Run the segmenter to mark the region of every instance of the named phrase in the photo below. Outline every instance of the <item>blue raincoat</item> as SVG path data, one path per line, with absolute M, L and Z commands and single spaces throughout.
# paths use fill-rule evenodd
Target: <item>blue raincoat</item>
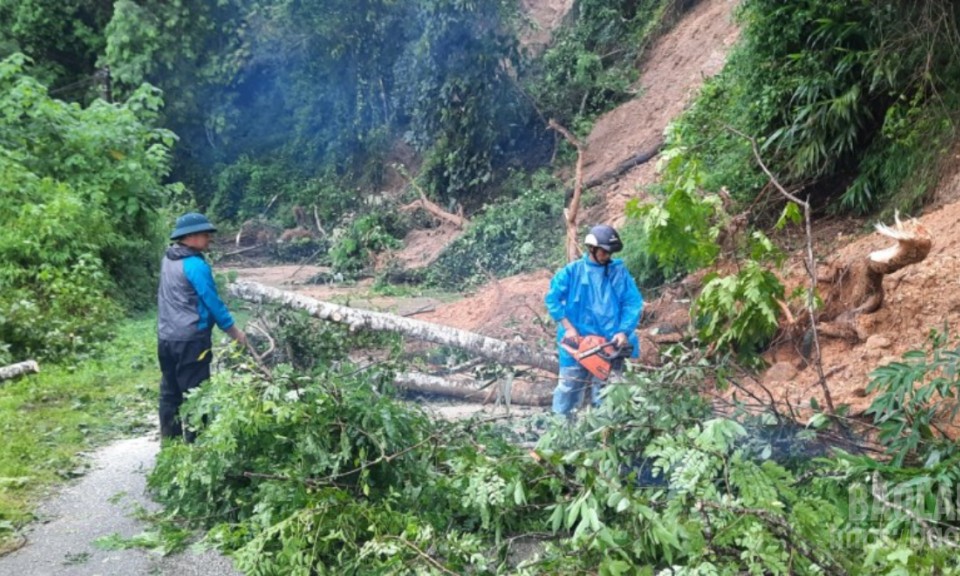
M 635 331 L 640 319 L 643 305 L 643 298 L 635 282 L 621 259 L 613 259 L 606 266 L 594 263 L 586 253 L 581 259 L 568 264 L 554 275 L 545 299 L 547 309 L 551 317 L 558 323 L 557 340 L 561 368 L 577 365 L 576 360 L 559 345 L 566 331 L 560 321 L 566 317 L 582 336 L 599 335 L 610 341 L 615 334 L 622 332 L 626 334 L 633 349 L 632 357 L 639 357 L 639 344 Z

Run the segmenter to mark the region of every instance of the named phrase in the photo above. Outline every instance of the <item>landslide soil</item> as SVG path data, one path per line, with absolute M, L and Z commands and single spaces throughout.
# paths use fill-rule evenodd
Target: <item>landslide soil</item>
M 944 177 L 934 202 L 919 219 L 931 234 L 935 245 L 926 260 L 884 278 L 887 300 L 877 313 L 860 316 L 858 328 L 865 338 L 858 344 L 826 339 L 822 343 L 822 363 L 835 404 L 849 404 L 854 415 L 868 408 L 871 399 L 864 393 L 872 369 L 899 358 L 906 351 L 924 347 L 930 330 L 950 328 L 960 316 L 960 263 L 958 255 L 960 208 L 955 191 L 960 189 L 960 171 L 954 169 Z M 637 97 L 600 118 L 589 137 L 584 178 L 589 179 L 612 170 L 619 163 L 659 144 L 664 128 L 690 101 L 706 76 L 717 73 L 739 33 L 732 21 L 733 2 L 727 0 L 703 0 L 685 15 L 674 28 L 651 45 L 642 63 Z M 544 270 L 493 281 L 451 302 L 439 297 L 395 298 L 369 295 L 368 285 L 340 286 L 316 286 L 302 283 L 314 270 L 242 269 L 238 275 L 280 287 L 300 291 L 322 299 L 349 299 L 352 305 L 415 315 L 421 319 L 501 338 L 550 345 L 553 336 L 543 303 L 552 271 Z M 772 367 L 746 385 L 763 398 L 768 390 L 778 402 L 798 407 L 809 406 L 811 397 L 824 404 L 813 366 L 806 366 L 795 351 L 785 346 L 767 356 Z M 640 330 L 645 365 L 658 363 L 658 347 L 689 328 L 689 291 L 677 288 L 655 299 L 649 295 Z M 817 223 L 815 250 L 820 262 L 843 262 L 866 257 L 872 251 L 889 246 L 892 241 L 870 231 L 873 222 L 850 221 Z M 625 202 L 644 196 L 644 187 L 656 181 L 655 159 L 631 170 L 618 180 L 598 190 L 601 201 L 583 214 L 583 221 L 622 223 Z M 413 268 L 428 261 L 459 232 L 450 228 L 416 231 L 396 257 Z M 793 266 L 784 277 L 798 277 L 802 255 L 798 251 L 791 259 Z M 543 10 L 552 14 L 567 3 L 553 2 Z

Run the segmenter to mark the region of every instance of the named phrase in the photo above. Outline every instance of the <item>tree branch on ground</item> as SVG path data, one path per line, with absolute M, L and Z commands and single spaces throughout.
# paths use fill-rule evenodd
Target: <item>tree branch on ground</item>
M 399 210 L 405 212 L 421 209 L 436 217 L 438 219 L 454 225 L 459 229 L 463 229 L 470 222 L 464 216 L 461 208 L 457 215 L 446 211 L 428 198 L 425 192 L 408 173 L 404 167 L 398 164 L 397 170 L 408 182 L 412 188 L 418 192 L 420 198 L 408 204 L 401 206 Z
M 753 509 L 735 506 L 727 506 L 708 501 L 700 501 L 697 506 L 715 510 L 727 512 L 740 516 L 752 516 L 761 521 L 774 536 L 780 540 L 789 548 L 797 552 L 813 564 L 822 568 L 826 574 L 842 576 L 848 572 L 828 556 L 816 554 L 812 546 L 801 536 L 795 530 L 785 519 L 769 511 L 761 509 Z

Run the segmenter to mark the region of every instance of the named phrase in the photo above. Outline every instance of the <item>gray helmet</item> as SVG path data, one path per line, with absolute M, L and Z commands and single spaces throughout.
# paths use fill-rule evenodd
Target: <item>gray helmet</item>
M 623 250 L 623 244 L 617 232 L 613 227 L 606 225 L 598 225 L 591 228 L 585 239 L 586 246 L 600 248 L 612 254 Z
M 175 228 L 170 236 L 170 240 L 177 240 L 188 235 L 203 232 L 216 232 L 216 229 L 204 215 L 194 212 L 184 214 L 177 219 Z

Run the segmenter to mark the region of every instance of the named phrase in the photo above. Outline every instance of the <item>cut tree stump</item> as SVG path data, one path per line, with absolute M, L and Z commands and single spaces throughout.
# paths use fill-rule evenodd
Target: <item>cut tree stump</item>
M 897 242 L 884 249 L 872 252 L 868 256 L 843 265 L 833 265 L 817 276 L 817 290 L 823 301 L 822 311 L 817 315 L 818 329 L 823 336 L 843 339 L 856 343 L 870 335 L 858 332 L 856 319 L 860 314 L 872 314 L 881 308 L 885 300 L 884 277 L 906 267 L 923 261 L 931 251 L 932 241 L 930 233 L 915 219 L 903 223 L 896 214 L 894 227 L 876 224 L 876 232 Z M 809 317 L 803 315 L 792 324 L 802 327 Z
M 420 340 L 457 348 L 505 365 L 526 365 L 555 373 L 559 370 L 558 360 L 553 353 L 533 348 L 524 344 L 511 343 L 463 330 L 386 313 L 363 310 L 325 302 L 306 296 L 250 282 L 238 282 L 230 285 L 228 290 L 231 295 L 250 302 L 275 304 L 283 307 L 304 311 L 314 317 L 347 325 L 352 330 L 364 329 L 374 331 L 387 331 L 399 333 Z
M 14 378 L 26 374 L 39 372 L 39 366 L 37 362 L 33 360 L 29 360 L 2 367 L 0 367 L 0 381 Z

